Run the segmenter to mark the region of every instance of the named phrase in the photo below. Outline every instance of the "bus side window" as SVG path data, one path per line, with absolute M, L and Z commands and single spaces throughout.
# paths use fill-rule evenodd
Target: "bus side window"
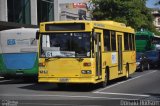
M 111 31 L 111 41 L 112 51 L 116 51 L 116 33 L 113 31 Z
M 130 34 L 132 35 L 132 40 L 133 44 L 132 42 L 133 46 L 133 50 L 135 50 L 135 35 L 134 34 Z
M 111 47 L 110 46 L 110 31 L 108 30 L 103 30 L 104 38 L 104 51 L 110 51 Z
M 133 48 L 132 36 L 133 35 L 129 34 L 129 45 L 130 51 L 134 49 Z
M 128 36 L 129 38 L 128 33 L 124 33 L 124 46 L 125 50 L 129 50 L 129 42 L 128 38 Z

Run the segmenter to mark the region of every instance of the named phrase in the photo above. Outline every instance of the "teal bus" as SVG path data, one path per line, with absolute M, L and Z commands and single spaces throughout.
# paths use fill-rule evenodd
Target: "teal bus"
M 2 70 L 4 70 L 4 64 L 2 56 L 2 48 L 0 44 L 0 76 L 2 74 Z M 1 42 L 1 38 L 0 36 L 0 40 Z
M 139 52 L 143 52 L 151 50 L 154 50 L 155 48 L 155 44 L 153 42 L 154 37 L 154 33 L 153 33 L 149 31 L 140 31 L 136 32 L 135 36 L 136 34 L 136 51 Z
M 39 29 L 29 28 L 17 28 L 19 29 L 15 29 L 5 30 L 0 32 L 0 76 L 3 77 L 8 78 L 31 77 L 37 77 L 38 73 L 38 43 L 36 39 L 36 34 L 38 30 Z

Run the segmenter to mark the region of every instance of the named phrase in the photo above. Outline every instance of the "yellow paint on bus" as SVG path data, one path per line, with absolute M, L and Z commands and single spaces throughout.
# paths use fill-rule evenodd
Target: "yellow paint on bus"
M 135 32 L 132 28 L 125 25 L 125 24 L 112 21 L 79 21 L 70 21 L 44 22 L 40 24 L 39 43 L 39 71 L 38 82 L 48 82 L 61 84 L 62 83 L 91 83 L 95 84 L 97 83 L 101 83 L 103 88 L 109 80 L 115 79 L 120 77 L 124 77 L 128 78 L 130 74 L 134 73 L 136 69 L 136 62 L 135 39 Z

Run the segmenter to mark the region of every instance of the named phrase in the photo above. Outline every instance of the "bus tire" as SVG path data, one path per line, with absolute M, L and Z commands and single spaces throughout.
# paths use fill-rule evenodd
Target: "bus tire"
M 129 77 L 129 64 L 127 62 L 126 67 L 126 72 L 125 79 L 128 79 Z
M 144 65 L 142 64 L 140 68 L 140 71 L 143 72 L 144 70 Z
M 12 79 L 12 77 L 8 75 L 6 75 L 2 77 L 4 78 L 2 79 L 8 80 Z
M 108 85 L 109 79 L 109 67 L 106 67 L 105 74 L 105 79 L 102 83 L 101 81 L 101 86 L 102 88 L 106 87 L 107 83 Z
M 148 70 L 150 70 L 150 64 L 148 62 L 147 69 Z

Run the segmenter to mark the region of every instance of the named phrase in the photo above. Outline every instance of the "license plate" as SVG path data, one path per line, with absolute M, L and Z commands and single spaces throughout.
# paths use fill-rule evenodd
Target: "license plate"
M 17 73 L 16 71 L 16 75 L 23 75 L 25 73 L 19 73 L 21 72 Z
M 62 82 L 68 82 L 70 80 L 67 78 L 60 78 L 59 81 Z

